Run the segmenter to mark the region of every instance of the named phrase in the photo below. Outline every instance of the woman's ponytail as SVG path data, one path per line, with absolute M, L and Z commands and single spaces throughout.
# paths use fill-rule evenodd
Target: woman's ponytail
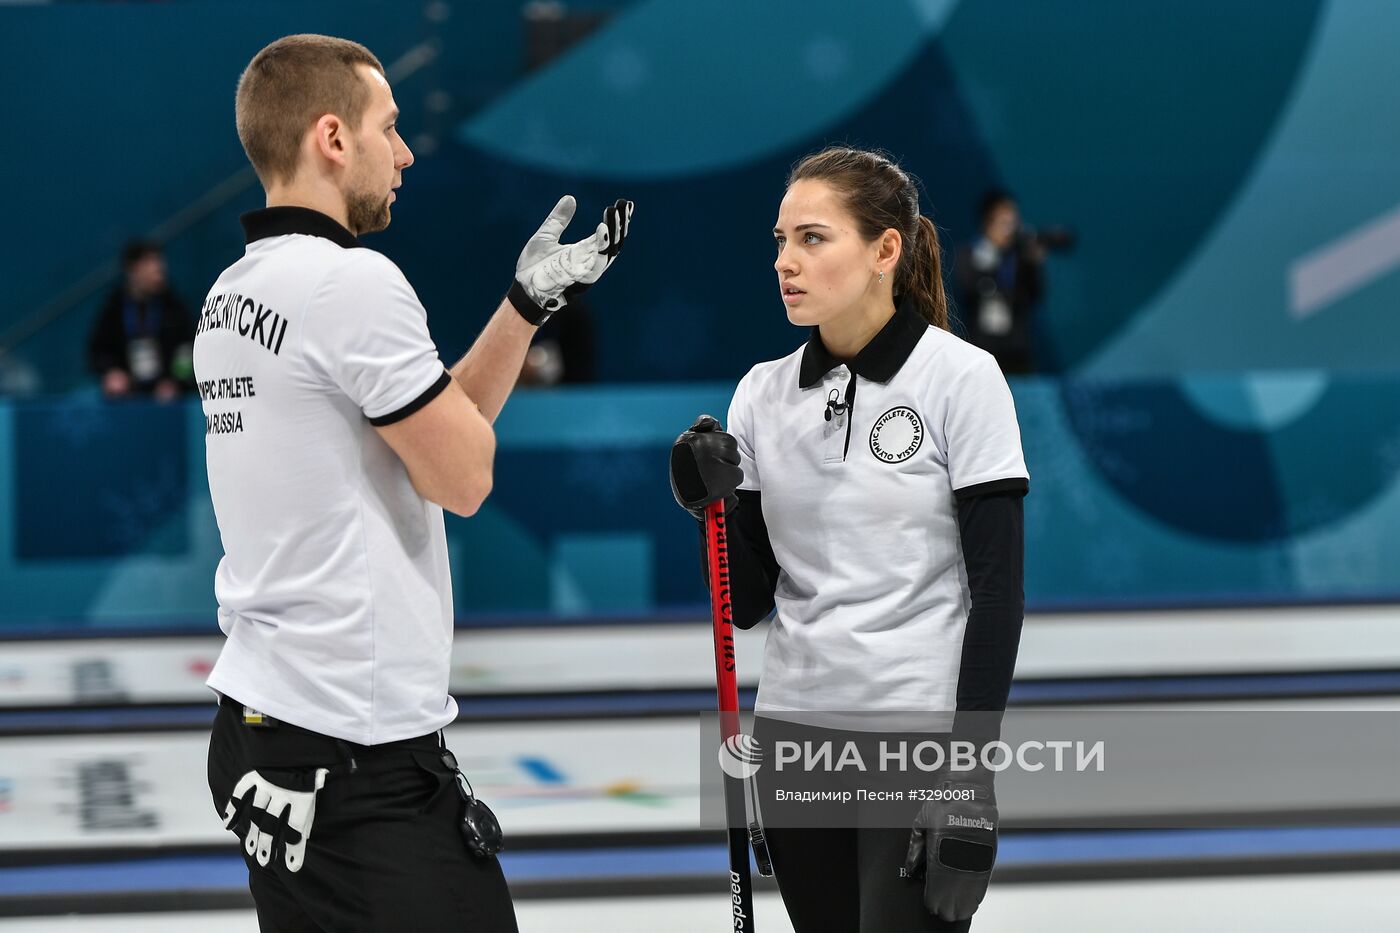
M 906 274 L 896 280 L 896 287 L 913 299 L 920 313 L 934 326 L 945 330 L 949 329 L 948 303 L 943 280 L 940 243 L 935 226 L 928 217 L 921 214 L 917 218 L 917 233 L 912 242 L 906 244 L 906 258 L 900 263 Z

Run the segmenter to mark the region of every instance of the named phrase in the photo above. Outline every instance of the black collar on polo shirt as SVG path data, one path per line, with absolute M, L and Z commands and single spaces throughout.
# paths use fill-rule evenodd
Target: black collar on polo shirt
M 900 298 L 895 313 L 876 335 L 847 363 L 855 374 L 870 380 L 885 384 L 896 374 L 930 325 L 917 311 L 912 301 Z M 833 356 L 821 340 L 819 328 L 813 327 L 808 341 L 804 348 L 799 374 L 799 386 L 805 389 L 817 384 L 830 370 L 846 362 Z
M 260 239 L 293 234 L 303 234 L 326 238 L 343 248 L 356 248 L 361 246 L 355 235 L 331 217 L 313 209 L 291 206 L 276 206 L 246 213 L 240 216 L 248 245 Z

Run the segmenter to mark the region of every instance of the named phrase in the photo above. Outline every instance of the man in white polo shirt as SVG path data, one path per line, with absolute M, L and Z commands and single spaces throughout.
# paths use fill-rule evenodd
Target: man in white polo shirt
M 457 717 L 448 686 L 453 614 L 442 509 L 471 516 L 492 488 L 493 422 L 508 397 L 536 326 L 602 275 L 623 244 L 632 205 L 618 201 L 592 236 L 569 246 L 558 242 L 575 206 L 563 198 L 522 252 L 510 291 L 466 357 L 446 370 L 428 333 L 424 308 L 394 262 L 360 245 L 357 236 L 385 228 L 411 153 L 396 129 L 397 109 L 379 61 L 359 44 L 323 36 L 289 36 L 259 51 L 240 79 L 236 104 L 239 137 L 267 192 L 267 208 L 244 216 L 247 252 L 219 276 L 200 312 L 193 362 L 206 417 L 208 477 L 225 552 L 216 576 L 219 622 L 228 639 L 208 683 L 222 698 L 210 745 L 209 776 L 215 807 L 243 842 L 262 930 L 516 930 L 510 896 L 496 858 L 500 832 L 488 810 L 470 795 L 438 731 Z

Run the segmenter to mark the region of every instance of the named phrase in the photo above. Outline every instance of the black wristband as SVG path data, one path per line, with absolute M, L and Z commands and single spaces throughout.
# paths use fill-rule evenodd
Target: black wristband
M 506 298 L 522 317 L 529 323 L 536 326 L 542 325 L 552 312 L 541 308 L 530 296 L 518 280 L 513 280 Z

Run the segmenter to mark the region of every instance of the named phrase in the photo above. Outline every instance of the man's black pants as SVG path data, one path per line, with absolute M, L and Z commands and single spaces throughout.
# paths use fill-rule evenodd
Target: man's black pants
M 472 856 L 458 828 L 461 802 L 452 772 L 442 763 L 437 734 L 376 746 L 353 745 L 280 722 L 269 728 L 244 725 L 241 704 L 227 698 L 221 702 L 212 733 L 207 766 L 210 789 L 220 820 L 239 779 L 252 770 L 282 787 L 309 789 L 317 767 L 330 769 L 316 800 L 314 818 L 301 869 L 293 873 L 287 867 L 279 844 L 265 867 L 244 851 L 262 933 L 353 933 L 357 931 L 516 933 L 517 926 L 510 894 L 497 859 Z M 277 829 L 270 820 L 258 820 L 264 831 Z

